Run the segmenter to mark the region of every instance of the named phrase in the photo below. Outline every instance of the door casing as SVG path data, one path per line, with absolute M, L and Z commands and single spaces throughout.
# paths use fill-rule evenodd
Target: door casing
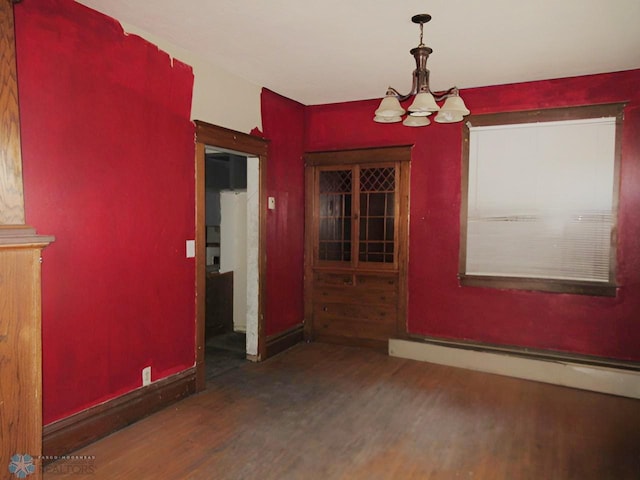
M 196 152 L 195 156 L 196 204 L 196 335 L 195 347 L 196 367 L 196 391 L 205 390 L 206 384 L 205 353 L 206 252 L 205 200 L 205 147 L 210 146 L 237 152 L 243 155 L 259 158 L 259 226 L 258 259 L 258 355 L 247 355 L 248 360 L 259 361 L 266 359 L 265 315 L 266 241 L 266 171 L 268 151 L 268 140 L 196 120 Z

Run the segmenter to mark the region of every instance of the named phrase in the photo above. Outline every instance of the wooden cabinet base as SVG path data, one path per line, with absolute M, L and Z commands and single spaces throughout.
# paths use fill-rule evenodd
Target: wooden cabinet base
M 26 469 L 30 478 L 39 479 L 42 438 L 41 357 L 40 260 L 41 251 L 53 238 L 34 235 L 32 229 L 0 228 L 0 425 L 0 436 L 2 444 L 0 458 L 4 462 L 0 467 L 6 472 L 11 463 L 12 469 Z M 29 455 L 32 460 L 27 457 L 15 457 Z

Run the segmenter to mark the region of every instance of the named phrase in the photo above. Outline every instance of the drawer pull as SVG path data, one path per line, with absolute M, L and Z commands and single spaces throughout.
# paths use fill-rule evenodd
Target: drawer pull
M 325 306 L 321 309 L 325 312 L 329 311 L 327 310 L 329 309 Z
M 351 280 L 345 280 L 344 283 L 344 285 L 353 285 L 353 281 Z

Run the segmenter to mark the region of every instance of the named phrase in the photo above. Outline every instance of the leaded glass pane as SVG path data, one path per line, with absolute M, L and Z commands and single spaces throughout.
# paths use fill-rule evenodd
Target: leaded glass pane
M 377 168 L 364 168 L 360 170 L 359 186 L 360 196 L 360 204 L 359 261 L 364 262 L 394 263 L 394 245 L 395 211 L 394 207 L 395 191 L 395 167 L 379 167 Z
M 352 170 L 326 170 L 319 172 L 319 259 L 331 261 L 351 261 L 351 226 L 352 204 L 351 199 L 352 193 Z

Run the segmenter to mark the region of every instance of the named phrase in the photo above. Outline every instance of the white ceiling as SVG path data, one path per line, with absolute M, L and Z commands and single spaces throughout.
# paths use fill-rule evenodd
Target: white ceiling
M 434 19 L 425 26 L 425 44 L 434 49 L 429 61 L 432 90 L 442 90 L 454 86 L 465 88 L 640 68 L 640 0 L 344 0 L 79 0 L 79 2 L 198 54 L 220 67 L 245 79 L 307 105 L 383 97 L 388 84 L 405 93 L 410 89 L 414 61 L 408 50 L 418 45 L 419 27 L 409 20 L 416 13 L 430 13 Z

